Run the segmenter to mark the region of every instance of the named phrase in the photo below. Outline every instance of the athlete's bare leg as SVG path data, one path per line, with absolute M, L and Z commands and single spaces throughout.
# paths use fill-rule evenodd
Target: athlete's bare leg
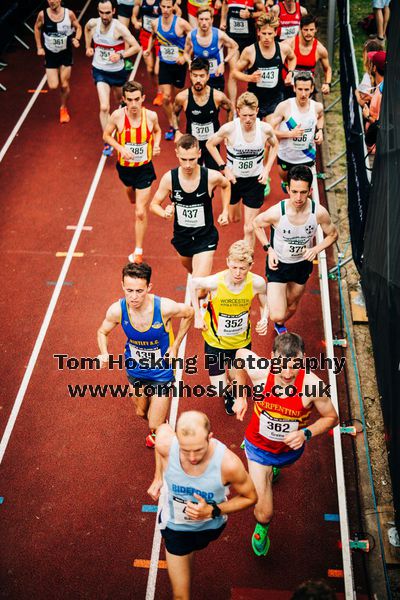
M 61 103 L 61 107 L 66 107 L 68 98 L 70 93 L 70 88 L 69 84 L 71 75 L 71 70 L 72 72 L 71 66 L 61 66 L 59 74 L 60 78 L 60 89 Z
M 193 552 L 189 554 L 181 556 L 170 554 L 166 549 L 166 557 L 168 572 L 172 588 L 174 600 L 190 600 L 191 575 L 193 562 L 194 553 Z
M 151 186 L 144 189 L 137 189 L 136 192 L 135 219 L 135 246 L 138 248 L 143 248 L 143 244 L 148 222 L 148 206 L 151 196 Z
M 140 394 L 137 394 L 137 389 L 131 384 L 129 384 L 130 393 L 132 394 L 132 398 L 135 406 L 136 415 L 142 418 L 147 419 L 148 410 L 149 408 L 150 398 L 142 393 L 139 388 Z
M 254 249 L 255 243 L 255 235 L 253 227 L 253 222 L 255 218 L 259 213 L 261 209 L 255 209 L 244 205 L 244 240 L 249 244 L 252 249 Z
M 287 283 L 269 282 L 267 286 L 267 297 L 269 309 L 269 314 L 271 321 L 278 323 L 284 323 L 287 312 Z
M 287 297 L 287 310 L 285 318 L 285 321 L 294 315 L 298 307 L 298 305 L 305 290 L 306 284 L 300 284 L 293 282 L 289 282 L 287 285 L 287 291 L 286 289 Z
M 97 82 L 96 86 L 98 94 L 100 110 L 99 116 L 102 129 L 104 130 L 107 124 L 110 114 L 110 87 L 107 83 L 103 82 Z
M 240 222 L 242 218 L 241 211 L 241 202 L 237 202 L 239 203 L 229 205 L 229 221 L 233 223 L 235 223 Z
M 165 397 L 163 396 L 153 395 L 150 400 L 150 404 L 147 415 L 149 427 L 150 430 L 155 430 L 162 424 L 166 422 L 167 417 L 170 405 L 170 400 L 169 396 Z
M 257 503 L 254 508 L 254 516 L 258 522 L 265 525 L 269 523 L 273 516 L 273 504 L 272 481 L 273 473 L 272 466 L 267 466 L 248 460 L 248 467 L 249 473 L 257 491 L 258 499 Z
M 173 86 L 169 84 L 160 85 L 161 90 L 163 94 L 163 107 L 167 117 L 169 125 L 172 127 L 174 126 L 173 113 Z

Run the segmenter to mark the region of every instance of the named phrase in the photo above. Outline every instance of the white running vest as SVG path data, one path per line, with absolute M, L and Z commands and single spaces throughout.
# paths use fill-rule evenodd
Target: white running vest
M 117 72 L 124 68 L 124 61 L 122 58 L 118 61 L 114 63 L 109 60 L 110 55 L 116 52 L 124 50 L 124 41 L 122 38 L 118 40 L 114 38 L 114 32 L 117 20 L 113 18 L 109 29 L 106 33 L 102 33 L 100 29 L 101 25 L 101 19 L 98 17 L 95 31 L 93 37 L 93 41 L 95 48 L 92 64 L 95 67 L 101 70 L 111 72 Z
M 240 178 L 249 177 L 257 177 L 263 172 L 263 164 L 265 145 L 263 137 L 260 119 L 256 118 L 256 126 L 254 139 L 251 143 L 244 140 L 240 119 L 236 118 L 234 120 L 233 145 L 227 144 L 227 165 L 232 171 L 235 176 Z
M 317 230 L 316 205 L 311 199 L 308 200 L 311 211 L 306 222 L 301 225 L 294 225 L 290 222 L 286 213 L 286 200 L 281 200 L 281 215 L 280 220 L 277 226 L 272 228 L 271 239 L 271 244 L 281 262 L 294 264 L 303 261 L 303 254 L 304 250 L 312 247 L 314 238 Z
M 64 16 L 62 21 L 58 22 L 52 21 L 56 27 L 56 32 L 47 33 L 43 31 L 44 44 L 46 48 L 50 51 L 54 53 L 58 53 L 67 49 L 68 37 L 72 35 L 74 31 L 71 23 L 69 9 L 64 8 Z
M 314 138 L 317 121 L 316 106 L 316 102 L 310 99 L 310 103 L 308 111 L 302 113 L 299 109 L 295 98 L 290 98 L 290 119 L 280 122 L 279 130 L 285 132 L 294 129 L 295 126 L 300 124 L 304 132 L 302 136 L 297 138 L 285 138 L 280 140 L 278 152 L 278 157 L 282 160 L 294 164 L 301 164 L 313 159 L 307 156 L 304 151 L 306 151 L 311 147 L 315 150 L 315 143 Z

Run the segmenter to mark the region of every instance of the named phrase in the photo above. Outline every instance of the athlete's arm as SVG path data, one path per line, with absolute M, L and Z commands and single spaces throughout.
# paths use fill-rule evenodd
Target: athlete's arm
M 284 81 L 286 86 L 292 85 L 293 79 L 293 70 L 295 69 L 297 62 L 297 58 L 291 45 L 285 41 L 280 42 L 282 59 L 285 63 L 286 60 L 287 65 L 288 73 Z
M 312 248 L 306 249 L 303 255 L 303 259 L 306 260 L 312 261 L 317 257 L 318 253 L 327 248 L 335 243 L 338 237 L 337 227 L 332 223 L 331 218 L 327 210 L 323 206 L 318 205 L 316 214 L 317 218 L 317 222 L 321 227 L 325 235 L 323 241 Z
M 98 357 L 101 367 L 105 367 L 108 363 L 109 354 L 108 351 L 108 336 L 111 332 L 121 321 L 121 307 L 119 302 L 115 302 L 108 309 L 104 320 L 97 332 L 97 340 L 100 353 Z
M 44 23 L 44 14 L 41 10 L 38 14 L 34 27 L 34 35 L 37 48 L 37 55 L 39 56 L 43 56 L 45 55 L 45 51 L 42 45 L 41 29 Z
M 229 180 L 225 177 L 218 171 L 213 170 L 209 169 L 208 173 L 209 181 L 209 185 L 214 191 L 216 187 L 220 187 L 221 193 L 222 211 L 218 217 L 217 221 L 220 226 L 228 225 L 229 221 L 230 192 L 231 188 Z
M 189 65 L 192 58 L 193 52 L 193 46 L 191 38 L 191 33 L 189 33 L 186 37 L 185 45 L 183 55 L 185 60 Z
M 227 113 L 227 118 L 228 122 L 232 120 L 233 116 L 233 105 L 232 103 L 225 94 L 224 92 L 218 90 L 214 90 L 214 98 L 217 108 L 221 109 L 222 107 Z
M 277 204 L 257 216 L 253 221 L 253 227 L 255 234 L 262 246 L 268 246 L 270 243 L 265 232 L 265 228 L 275 224 L 279 221 L 279 210 L 280 212 L 279 204 Z M 270 246 L 268 250 L 268 263 L 270 268 L 274 270 L 278 269 L 278 258 L 274 249 Z
M 269 314 L 267 301 L 266 288 L 266 282 L 264 278 L 258 275 L 254 275 L 253 282 L 253 289 L 256 293 L 260 304 L 260 319 L 256 325 L 256 332 L 260 335 L 266 335 L 268 327 L 268 314 Z
M 305 131 L 301 128 L 301 124 L 297 124 L 293 130 L 283 131 L 279 130 L 279 126 L 286 118 L 286 111 L 289 106 L 289 101 L 285 100 L 278 104 L 275 111 L 269 118 L 269 123 L 274 129 L 274 133 L 278 141 L 282 139 L 290 139 L 296 137 L 301 137 Z
M 153 199 L 150 204 L 149 211 L 165 219 L 170 220 L 173 216 L 174 212 L 174 208 L 173 204 L 168 205 L 165 210 L 162 207 L 162 205 L 170 194 L 172 190 L 172 180 L 171 170 L 164 174 L 160 181 L 159 187 Z
M 179 303 L 167 298 L 161 298 L 161 312 L 167 326 L 171 318 L 181 318 L 180 325 L 173 344 L 168 348 L 167 352 L 170 358 L 176 358 L 182 341 L 193 322 L 194 316 L 194 309 L 191 307 L 183 303 Z
M 91 47 L 93 35 L 93 32 L 96 25 L 96 20 L 97 19 L 93 18 L 86 23 L 84 30 L 85 43 L 86 51 L 86 56 L 88 57 L 92 57 L 94 53 L 94 49 Z
M 218 286 L 218 275 L 212 275 L 205 277 L 196 277 L 191 279 L 189 288 L 190 292 L 191 302 L 194 309 L 195 319 L 194 328 L 206 331 L 208 326 L 205 323 L 200 309 L 198 293 L 199 290 L 203 290 L 207 293 L 211 291 L 215 291 Z
M 125 146 L 119 144 L 115 138 L 115 133 L 118 127 L 118 117 L 121 109 L 116 109 L 110 116 L 107 123 L 103 133 L 103 141 L 110 145 L 120 153 L 123 159 L 130 161 L 134 161 L 134 156 L 132 152 Z
M 152 130 L 154 143 L 153 148 L 153 156 L 156 156 L 160 154 L 160 148 L 161 138 L 162 132 L 159 124 L 157 112 L 148 110 L 148 113 L 153 123 L 153 128 Z
M 177 94 L 174 101 L 173 110 L 173 125 L 175 129 L 175 142 L 177 142 L 183 133 L 179 129 L 179 117 L 182 110 L 185 110 L 185 104 L 187 100 L 188 94 L 188 90 L 186 89 Z
M 316 131 L 314 138 L 317 144 L 321 144 L 323 142 L 323 138 L 324 116 L 324 109 L 323 104 L 318 102 L 317 104 L 316 102 L 316 112 L 317 116 Z
M 75 48 L 78 48 L 80 45 L 80 40 L 82 36 L 82 28 L 74 12 L 70 10 L 69 9 L 69 13 L 71 24 L 75 31 L 75 35 L 72 39 L 72 43 Z
M 313 374 L 309 374 L 305 380 L 305 386 L 310 388 L 312 393 L 323 394 L 315 398 L 311 398 L 312 402 L 321 416 L 314 423 L 307 427 L 311 432 L 313 437 L 324 433 L 337 425 L 339 421 L 337 412 L 332 403 L 330 396 L 330 385 L 326 385 L 317 377 Z M 306 440 L 303 429 L 289 433 L 282 441 L 290 446 L 294 450 L 299 450 Z M 306 396 L 311 393 L 306 389 Z
M 248 392 L 248 387 L 246 384 L 247 378 L 246 374 L 248 374 L 253 385 L 253 391 L 261 392 L 266 379 L 267 371 L 261 371 L 257 366 L 258 355 L 250 350 L 244 348 L 238 350 L 235 357 L 234 380 L 237 393 L 233 409 L 238 420 L 242 421 L 247 410 L 248 404 L 247 398 L 252 396 Z M 242 364 L 245 366 L 240 366 Z
M 221 128 L 213 135 L 209 139 L 206 144 L 206 147 L 211 156 L 212 156 L 218 165 L 226 164 L 221 155 L 217 147 L 218 145 L 222 144 L 225 140 L 229 140 L 229 137 L 233 130 L 233 122 L 229 122 L 221 126 Z M 225 177 L 232 183 L 236 183 L 236 179 L 233 174 L 231 170 L 227 167 L 225 167 L 224 172 Z
M 147 49 L 144 49 L 143 56 L 147 57 L 148 56 L 150 55 L 156 38 L 157 38 L 157 33 L 156 35 L 158 19 L 153 19 L 151 22 L 151 34 L 149 38 Z
M 170 425 L 165 423 L 158 427 L 156 431 L 155 454 L 155 473 L 152 483 L 146 492 L 156 501 L 159 499 L 160 493 L 163 483 L 164 464 L 167 462 L 172 442 L 174 436 L 174 432 Z
M 233 59 L 239 59 L 239 47 L 237 43 L 223 31 L 219 31 L 219 41 L 223 43 L 221 44 L 228 49 L 228 51 L 224 60 L 224 63 L 229 63 Z
M 241 54 L 239 60 L 233 70 L 232 77 L 240 81 L 257 83 L 260 79 L 261 75 L 260 71 L 256 71 L 249 75 L 244 72 L 254 64 L 255 58 L 255 47 L 256 46 L 252 45 L 245 48 L 244 49 Z
M 262 129 L 266 136 L 266 146 L 270 146 L 268 154 L 268 159 L 264 166 L 263 172 L 258 179 L 264 186 L 267 182 L 268 178 L 278 152 L 278 148 L 279 144 L 273 129 L 271 125 L 267 123 L 261 122 Z
M 254 485 L 241 460 L 231 450 L 227 449 L 224 454 L 221 466 L 221 476 L 222 482 L 226 485 L 231 485 L 236 492 L 235 496 L 218 504 L 222 515 L 226 515 L 243 510 L 252 506 L 257 502 L 257 494 Z M 187 516 L 191 519 L 198 520 L 212 517 L 213 504 L 207 504 L 204 498 L 198 494 L 194 493 L 197 502 L 188 502 L 186 512 Z
M 142 0 L 135 0 L 135 2 L 132 13 L 132 17 L 131 20 L 133 25 L 136 30 L 140 30 L 142 26 L 142 22 L 139 18 L 140 9 L 142 5 Z
M 227 0 L 223 0 L 221 9 L 220 26 L 220 30 L 222 31 L 226 30 L 227 26 L 227 21 L 228 7 Z
M 323 68 L 324 74 L 324 82 L 321 87 L 321 91 L 324 95 L 329 94 L 330 90 L 330 86 L 332 78 L 332 69 L 329 61 L 329 57 L 327 49 L 318 41 L 317 48 L 317 57 L 321 62 Z
M 127 27 L 118 21 L 117 20 L 116 26 L 116 30 L 128 45 L 129 47 L 122 52 L 118 56 L 118 61 L 120 57 L 124 59 L 132 56 L 140 51 L 141 47 L 137 41 L 133 36 Z M 112 57 L 113 55 L 110 56 L 110 61 L 113 62 Z
M 308 12 L 306 8 L 302 6 L 300 6 L 301 16 L 306 16 L 304 15 L 308 14 Z

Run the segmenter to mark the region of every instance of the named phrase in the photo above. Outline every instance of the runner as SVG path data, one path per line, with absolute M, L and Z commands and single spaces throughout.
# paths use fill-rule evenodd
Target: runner
M 147 50 L 152 31 L 151 25 L 153 20 L 157 19 L 160 13 L 159 0 L 135 0 L 135 4 L 133 9 L 132 22 L 136 31 L 139 31 L 139 42 L 144 51 Z M 143 56 L 148 74 L 153 84 L 154 88 L 158 89 L 157 94 L 153 101 L 153 105 L 158 106 L 162 106 L 162 100 L 163 98 L 161 90 L 158 86 L 159 62 L 159 45 L 158 40 L 155 40 L 152 50 L 149 55 Z
M 294 37 L 289 39 L 288 42 L 291 46 L 296 57 L 296 68 L 293 74 L 293 81 L 297 73 L 305 71 L 310 73 L 315 77 L 315 70 L 317 62 L 320 61 L 324 72 L 324 82 L 321 87 L 321 91 L 324 95 L 329 94 L 330 90 L 332 75 L 332 70 L 329 61 L 328 51 L 316 37 L 317 29 L 317 18 L 310 14 L 301 17 L 299 34 Z M 286 63 L 283 70 L 283 77 L 285 78 L 287 74 Z M 290 87 L 285 89 L 290 91 Z
M 147 225 L 147 208 L 151 195 L 151 184 L 156 178 L 152 158 L 160 153 L 161 131 L 156 113 L 143 107 L 144 97 L 142 84 L 135 82 L 128 82 L 123 85 L 122 95 L 125 106 L 113 112 L 105 129 L 103 138 L 105 142 L 118 151 L 118 160 L 116 166 L 120 180 L 124 185 L 130 202 L 135 205 L 135 250 L 128 258 L 130 262 L 141 264 L 143 260 L 143 243 Z
M 199 10 L 204 8 L 209 7 L 213 9 L 214 15 L 218 15 L 220 10 L 222 6 L 222 0 L 187 0 L 187 4 L 188 20 L 190 24 L 193 29 L 198 26 L 198 22 L 197 18 Z
M 238 45 L 222 31 L 213 26 L 213 9 L 208 7 L 198 9 L 198 28 L 191 31 L 186 40 L 185 49 L 185 58 L 189 63 L 192 56 L 205 59 L 209 61 L 209 86 L 223 92 L 225 83 L 224 75 L 225 67 L 225 63 L 230 63 L 233 59 L 236 63 L 239 57 L 238 50 Z M 228 51 L 226 57 L 224 58 L 223 50 L 225 47 Z
M 304 165 L 311 167 L 315 164 L 316 154 L 316 144 L 323 143 L 324 109 L 323 104 L 310 99 L 314 89 L 314 78 L 310 72 L 301 71 L 296 74 L 294 82 L 295 97 L 287 99 L 279 104 L 270 119 L 270 123 L 275 129 L 275 133 L 279 141 L 278 156 L 279 171 L 282 182 L 282 189 L 286 192 L 288 171 L 295 165 Z
M 305 289 L 306 283 L 313 269 L 313 262 L 321 251 L 329 247 L 337 240 L 338 234 L 326 209 L 320 205 L 316 205 L 310 198 L 313 176 L 310 168 L 306 166 L 295 166 L 288 172 L 288 189 L 289 199 L 281 201 L 256 217 L 253 223 L 256 235 L 267 254 L 266 273 L 268 282 L 267 291 L 268 304 L 271 320 L 275 322 L 274 326 L 276 333 L 281 334 L 287 331 L 285 322 L 294 315 Z M 313 246 L 313 241 L 319 224 L 326 236 L 321 243 Z M 268 225 L 271 229 L 270 243 L 264 230 Z
M 257 118 L 258 108 L 258 101 L 255 95 L 250 92 L 246 92 L 239 97 L 237 104 L 238 117 L 231 122 L 223 125 L 217 133 L 209 139 L 206 146 L 210 154 L 218 164 L 218 168 L 232 184 L 232 190 L 230 204 L 230 221 L 237 222 L 241 219 L 240 199 L 244 206 L 244 239 L 254 248 L 255 239 L 253 227 L 253 221 L 259 212 L 264 201 L 264 195 L 269 194 L 269 174 L 275 159 L 278 148 L 278 143 L 271 126 Z M 226 143 L 227 151 L 227 162 L 225 163 L 218 149 L 218 144 Z M 270 147 L 268 158 L 264 166 L 264 155 L 266 147 Z
M 238 348 L 251 348 L 251 335 L 250 312 L 253 298 L 257 295 L 260 305 L 260 318 L 256 326 L 256 332 L 261 335 L 266 335 L 268 326 L 268 313 L 266 297 L 266 284 L 263 278 L 250 272 L 253 264 L 254 251 L 245 241 L 240 240 L 230 246 L 227 258 L 227 269 L 208 277 L 202 277 L 192 278 L 190 286 L 192 302 L 195 312 L 195 328 L 201 329 L 205 344 L 205 365 L 208 370 L 211 383 L 217 390 L 226 389 L 229 383 L 225 366 L 227 362 L 230 375 L 231 371 L 230 364 L 235 357 Z M 234 415 L 233 407 L 234 397 L 230 390 L 225 390 L 223 394 L 225 410 L 228 415 Z M 204 317 L 197 300 L 199 290 L 204 290 L 208 295 L 208 300 Z
M 133 8 L 134 4 L 134 0 L 117 0 L 117 17 L 119 21 L 129 29 L 132 17 Z M 133 63 L 129 58 L 124 60 L 124 66 L 127 71 L 131 71 L 133 68 Z M 130 47 L 125 43 L 125 51 Z
M 175 127 L 177 131 L 175 136 L 176 142 L 182 134 L 179 130 L 179 114 L 183 110 L 186 116 L 186 132 L 191 134 L 198 139 L 201 152 L 199 163 L 208 168 L 218 170 L 218 166 L 207 150 L 206 145 L 207 140 L 220 128 L 219 117 L 219 112 L 220 108 L 224 108 L 228 114 L 228 120 L 232 115 L 232 106 L 230 102 L 223 92 L 213 89 L 208 85 L 209 79 L 209 65 L 208 61 L 201 58 L 195 58 L 190 65 L 190 73 L 191 87 L 184 90 L 176 96 L 174 106 L 174 113 L 176 117 Z
M 213 258 L 217 247 L 219 236 L 214 223 L 212 207 L 212 199 L 215 189 L 219 187 L 221 191 L 222 211 L 218 218 L 218 224 L 223 227 L 229 223 L 228 212 L 230 192 L 230 186 L 228 180 L 216 171 L 202 167 L 197 162 L 200 156 L 199 144 L 196 138 L 189 134 L 185 134 L 178 140 L 176 152 L 179 162 L 179 167 L 165 173 L 160 182 L 159 187 L 150 205 L 150 211 L 165 219 L 170 220 L 174 219 L 174 235 L 171 242 L 179 254 L 182 264 L 193 277 L 206 276 L 211 273 Z M 169 196 L 172 202 L 164 209 L 162 205 Z
M 74 12 L 61 6 L 61 0 L 47 0 L 49 7 L 39 12 L 34 27 L 34 33 L 38 56 L 45 56 L 45 63 L 48 86 L 52 91 L 60 87 L 61 104 L 59 115 L 60 124 L 67 123 L 71 120 L 67 107 L 67 102 L 70 92 L 71 67 L 73 63 L 72 46 L 76 48 L 80 47 L 80 40 L 82 36 L 82 29 Z M 43 35 L 43 46 L 42 43 L 42 33 Z
M 127 338 L 125 349 L 125 367 L 137 415 L 148 420 L 150 432 L 146 438 L 146 446 L 152 448 L 155 443 L 155 431 L 158 426 L 165 422 L 169 407 L 169 394 L 171 386 L 174 381 L 173 360 L 177 355 L 181 343 L 193 320 L 193 309 L 187 305 L 150 293 L 153 287 L 150 282 L 152 270 L 145 262 L 139 265 L 130 263 L 122 269 L 122 286 L 125 297 L 112 304 L 107 311 L 105 319 L 97 332 L 97 338 L 100 351 L 99 360 L 102 367 L 108 367 L 110 359 L 118 360 L 108 353 L 108 336 L 120 323 Z M 181 318 L 179 330 L 174 341 L 171 322 L 173 318 Z
M 100 1 L 98 5 L 99 18 L 93 18 L 88 21 L 85 27 L 86 57 L 93 57 L 92 66 L 92 72 L 98 94 L 100 107 L 100 121 L 103 132 L 107 124 L 110 114 L 110 88 L 114 89 L 115 100 L 119 104 L 122 97 L 122 87 L 128 77 L 124 65 L 124 59 L 129 57 L 140 51 L 140 47 L 135 39 L 126 27 L 116 19 L 114 19 L 115 9 L 111 0 Z M 110 156 L 113 150 L 109 144 L 104 144 L 103 155 Z M 93 40 L 94 48 L 90 47 Z M 126 42 L 128 49 L 124 50 Z
M 280 0 L 271 10 L 279 20 L 280 24 L 277 33 L 278 39 L 283 40 L 294 37 L 298 34 L 300 27 L 300 23 L 301 17 L 307 14 L 307 11 L 305 7 L 300 6 L 300 2 L 295 0 Z
M 151 26 L 152 32 L 148 46 L 144 53 L 144 58 L 150 55 L 155 39 L 157 39 L 160 45 L 160 55 L 159 84 L 163 97 L 163 105 L 169 124 L 169 129 L 165 134 L 165 140 L 174 140 L 175 134 L 173 109 L 174 93 L 173 89 L 182 89 L 185 84 L 187 66 L 185 60 L 183 52 L 187 35 L 191 30 L 189 23 L 185 20 L 173 14 L 174 6 L 174 0 L 160 0 L 161 16 L 157 19 L 152 21 Z
M 237 350 L 237 360 L 236 379 L 238 386 L 245 386 L 247 373 L 254 387 L 254 410 L 249 424 L 246 429 L 244 443 L 248 464 L 249 472 L 257 490 L 258 500 L 254 510 L 254 515 L 257 523 L 251 539 L 254 553 L 258 556 L 266 556 L 270 546 L 269 529 L 273 514 L 273 502 L 272 483 L 282 467 L 286 467 L 296 462 L 302 455 L 308 442 L 313 438 L 328 431 L 338 424 L 338 416 L 330 398 L 329 388 L 313 372 L 306 372 L 303 362 L 304 354 L 304 342 L 298 334 L 286 333 L 275 338 L 271 357 L 275 359 L 274 368 L 257 368 L 258 355 L 247 349 Z M 234 407 L 238 419 L 242 421 L 247 409 L 247 400 L 245 396 L 237 398 Z M 314 406 L 321 416 L 308 427 L 310 414 Z M 239 361 L 243 362 L 245 366 L 239 369 Z M 280 359 L 280 366 L 275 363 Z
M 296 64 L 296 59 L 293 51 L 287 42 L 279 42 L 275 39 L 278 23 L 274 14 L 270 12 L 259 17 L 256 24 L 259 37 L 258 42 L 244 49 L 232 75 L 238 80 L 248 82 L 248 90 L 257 96 L 259 103 L 259 117 L 263 119 L 274 112 L 275 108 L 284 98 L 284 87 L 292 85 L 292 72 Z M 284 81 L 282 76 L 283 66 L 286 60 L 289 70 Z
M 165 544 L 168 573 L 171 582 L 174 599 L 189 600 L 190 592 L 194 553 L 207 547 L 210 542 L 216 540 L 225 529 L 228 514 L 249 508 L 256 503 L 256 495 L 254 486 L 240 459 L 221 442 L 212 437 L 209 419 L 205 414 L 197 411 L 182 412 L 177 423 L 176 432 L 167 424 L 161 426 L 157 432 L 156 449 L 156 469 L 154 479 L 148 491 L 153 500 L 158 501 L 162 488 L 161 511 L 158 521 Z M 234 497 L 227 501 L 227 486 L 232 486 L 236 493 Z

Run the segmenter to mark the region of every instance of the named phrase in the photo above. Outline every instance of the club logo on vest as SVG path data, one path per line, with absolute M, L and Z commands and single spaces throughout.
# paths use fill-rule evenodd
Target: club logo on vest
M 154 329 L 158 329 L 162 327 L 163 325 L 163 323 L 161 322 L 155 322 L 152 324 L 152 328 Z

